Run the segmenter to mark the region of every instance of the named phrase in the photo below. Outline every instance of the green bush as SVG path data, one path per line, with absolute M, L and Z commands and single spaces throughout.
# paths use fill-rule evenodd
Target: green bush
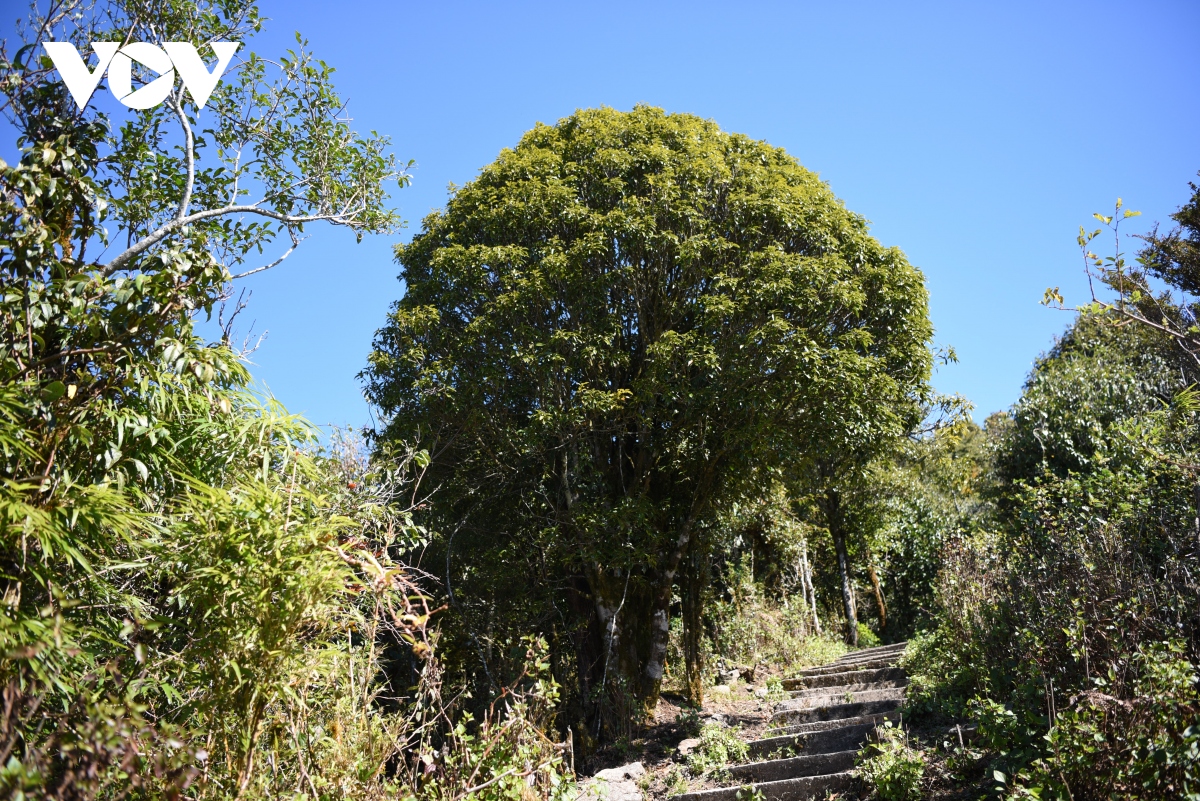
M 813 633 L 811 611 L 801 605 L 785 603 L 772 597 L 754 578 L 750 560 L 744 556 L 739 562 L 725 566 L 726 597 L 711 602 L 705 616 L 710 623 L 706 628 L 711 634 L 701 640 L 702 660 L 707 669 L 706 682 L 710 684 L 718 661 L 723 660 L 728 664 L 750 667 L 762 665 L 786 674 L 796 672 L 806 667 L 832 662 L 847 652 L 847 646 L 835 635 Z M 686 669 L 682 639 L 684 634 L 682 621 L 676 617 L 671 624 L 668 652 L 667 687 L 686 692 Z
M 444 701 L 423 589 L 400 559 L 427 538 L 410 514 L 421 501 L 413 476 L 429 461 L 399 444 L 367 460 L 360 448 L 338 438 L 322 449 L 314 427 L 254 393 L 222 305 L 237 273 L 279 237 L 324 218 L 365 234 L 390 232 L 400 220 L 385 206 L 385 186 L 399 177 L 385 139 L 349 130 L 327 68 L 300 47 L 269 65 L 249 52 L 214 92 L 199 132 L 195 107 L 179 84 L 166 103 L 111 124 L 95 106 L 77 109 L 34 40 L 0 45 L 0 106 L 15 129 L 18 160 L 0 164 L 0 565 L 0 798 L 357 798 L 492 798 L 551 797 L 564 782 L 561 751 L 545 737 L 555 697 L 539 647 L 527 647 L 520 684 L 499 688 L 496 706 L 473 719 Z M 263 23 L 252 0 L 146 4 L 107 0 L 96 3 L 35 3 L 18 33 L 72 42 L 83 51 L 91 41 L 243 41 Z M 220 318 L 223 330 L 215 343 L 197 336 L 200 315 Z M 248 203 L 229 212 L 229 198 Z
M 727 727 L 720 723 L 707 723 L 702 728 L 700 734 L 700 744 L 688 755 L 688 768 L 695 777 L 724 769 L 730 765 L 745 761 L 748 755 L 748 746 L 739 736 L 740 730 L 736 727 Z
M 860 648 L 869 648 L 877 646 L 881 644 L 880 638 L 863 622 L 857 623 L 858 639 L 858 644 Z
M 878 730 L 878 741 L 867 748 L 859 760 L 855 773 L 872 792 L 872 797 L 888 801 L 917 801 L 921 796 L 921 786 L 925 771 L 925 762 L 920 752 L 910 744 L 907 733 L 888 722 Z
M 1055 718 L 1055 724 L 1046 737 L 1047 752 L 1007 781 L 1013 795 L 1031 794 L 1041 798 L 1200 798 L 1200 674 L 1184 657 L 1181 642 L 1152 644 L 1135 658 L 1139 676 L 1131 701 L 1121 701 L 1105 692 L 1116 680 L 1114 667 L 1106 678 L 1097 678 L 1093 689 L 1077 695 Z

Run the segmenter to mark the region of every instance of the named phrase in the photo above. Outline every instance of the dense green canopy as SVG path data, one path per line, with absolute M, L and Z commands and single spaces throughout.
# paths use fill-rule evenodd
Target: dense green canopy
M 449 585 L 465 632 L 493 629 L 506 614 L 575 642 L 577 687 L 585 697 L 606 677 L 620 676 L 626 691 L 652 705 L 660 684 L 673 583 L 696 532 L 724 502 L 766 490 L 768 470 L 905 433 L 919 421 L 928 391 L 930 325 L 922 276 L 896 248 L 883 248 L 818 178 L 781 149 L 721 129 L 697 117 L 640 106 L 626 114 L 610 109 L 583 110 L 553 126 L 538 125 L 429 217 L 411 244 L 396 248 L 406 290 L 377 336 L 366 377 L 368 397 L 386 413 L 385 438 L 418 438 L 434 457 L 430 469 Z

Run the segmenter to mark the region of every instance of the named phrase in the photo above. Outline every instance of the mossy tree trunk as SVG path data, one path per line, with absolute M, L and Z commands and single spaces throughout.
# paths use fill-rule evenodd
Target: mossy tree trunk
M 833 540 L 837 557 L 846 625 L 845 642 L 852 647 L 857 647 L 858 642 L 857 619 L 848 557 L 846 521 L 839 491 L 835 489 L 828 489 L 822 498 L 820 503 L 827 527 Z

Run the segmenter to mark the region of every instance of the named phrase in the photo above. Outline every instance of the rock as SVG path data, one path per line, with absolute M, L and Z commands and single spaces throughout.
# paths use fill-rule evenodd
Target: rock
M 591 778 L 613 782 L 620 781 L 624 779 L 636 779 L 645 774 L 645 768 L 641 762 L 636 762 L 621 767 L 604 770 L 598 772 Z
M 678 753 L 682 756 L 688 756 L 695 748 L 701 744 L 701 739 L 697 738 L 688 738 L 680 742 L 677 747 Z
M 731 687 L 727 684 L 717 684 L 711 690 L 711 692 L 714 696 L 719 695 L 725 695 L 727 696 L 731 694 Z
M 644 801 L 643 793 L 634 781 L 626 780 L 611 782 L 600 780 L 588 780 L 580 785 L 580 791 L 575 801 Z
M 768 694 L 768 689 L 764 687 L 760 687 L 754 691 L 754 695 L 759 698 L 765 698 Z
M 600 771 L 580 784 L 580 792 L 575 801 L 644 801 L 643 793 L 636 780 L 645 774 L 645 769 L 640 761 L 624 766 Z

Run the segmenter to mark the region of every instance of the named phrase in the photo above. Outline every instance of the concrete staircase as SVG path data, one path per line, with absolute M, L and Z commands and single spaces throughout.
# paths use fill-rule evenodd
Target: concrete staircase
M 761 792 L 765 801 L 803 801 L 852 787 L 854 758 L 872 731 L 885 720 L 897 720 L 907 681 L 905 671 L 895 666 L 906 644 L 896 644 L 851 652 L 832 664 L 803 671 L 800 677 L 783 682 L 790 697 L 775 707 L 767 737 L 748 743 L 752 762 L 730 767 L 728 786 L 693 792 L 673 797 L 670 801 L 736 801 L 740 790 L 750 785 Z

